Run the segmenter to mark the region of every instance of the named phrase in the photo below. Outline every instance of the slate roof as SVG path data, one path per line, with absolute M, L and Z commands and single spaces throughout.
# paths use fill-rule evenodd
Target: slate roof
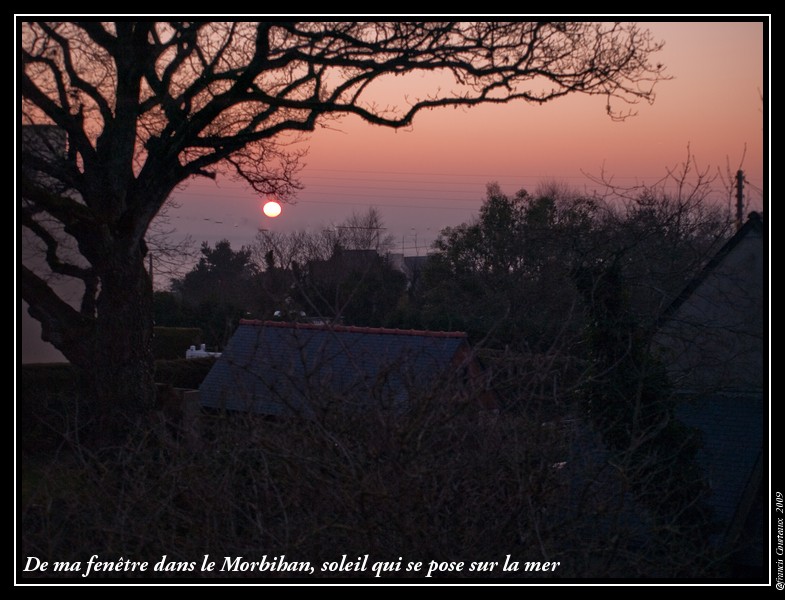
M 761 489 L 767 400 L 765 393 L 763 367 L 764 363 L 763 266 L 760 259 L 765 236 L 762 219 L 757 213 L 751 213 L 748 220 L 720 250 L 663 314 L 660 323 L 661 340 L 677 339 L 682 354 L 672 354 L 668 367 L 684 394 L 684 400 L 676 406 L 676 416 L 685 424 L 701 432 L 703 445 L 697 457 L 711 490 L 708 501 L 720 530 L 712 537 L 714 542 L 729 549 L 744 547 L 744 556 L 736 555 L 736 561 L 752 565 L 762 565 L 762 513 L 755 508 Z
M 763 222 L 757 213 L 751 213 L 749 220 L 720 250 L 663 314 L 656 340 L 675 389 L 699 393 L 763 391 L 764 385 L 763 376 L 764 362 L 763 344 L 765 321 L 764 316 L 765 300 L 763 291 L 765 263 Z
M 330 402 L 340 402 L 346 407 L 376 402 L 388 407 L 405 407 L 411 389 L 423 390 L 431 386 L 444 384 L 443 380 L 460 365 L 463 349 L 468 348 L 465 333 L 439 332 L 243 320 L 200 387 L 200 397 L 204 407 L 276 416 L 293 414 L 311 416 Z
M 744 224 L 717 252 L 701 271 L 685 288 L 663 312 L 659 320 L 659 325 L 663 326 L 685 302 L 691 297 L 710 274 L 714 272 L 732 251 L 749 235 L 753 235 L 759 237 L 763 235 L 763 226 L 761 214 L 752 211 L 748 216 L 748 220 Z
M 703 445 L 696 458 L 704 467 L 704 473 L 711 490 L 709 502 L 714 512 L 714 517 L 721 527 L 718 540 L 729 541 L 732 526 L 740 519 L 744 521 L 748 515 L 738 513 L 747 493 L 756 491 L 748 489 L 759 484 L 752 479 L 762 455 L 764 432 L 764 405 L 763 396 L 759 394 L 744 395 L 715 395 L 681 403 L 676 410 L 676 416 L 688 426 L 699 429 L 702 435 Z

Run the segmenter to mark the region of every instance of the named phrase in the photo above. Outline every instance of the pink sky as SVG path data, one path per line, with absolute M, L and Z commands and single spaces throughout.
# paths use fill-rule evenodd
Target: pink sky
M 308 137 L 309 152 L 300 178 L 305 186 L 294 205 L 285 205 L 281 216 L 271 220 L 260 212 L 264 200 L 230 179 L 193 181 L 175 196 L 182 206 L 171 214 L 179 235 L 191 234 L 198 243 L 228 238 L 236 248 L 251 243 L 259 227 L 277 230 L 318 229 L 343 221 L 354 210 L 363 211 L 371 205 L 379 208 L 387 226 L 407 255 L 424 254 L 440 229 L 473 219 L 484 198 L 486 183 L 497 181 L 508 194 L 523 188 L 533 191 L 541 180 L 561 180 L 580 190 L 594 187 L 584 173 L 598 175 L 603 168 L 619 183 L 654 183 L 685 159 L 688 144 L 700 167 L 725 171 L 727 162 L 735 173 L 746 149 L 743 167 L 748 181 L 748 210 L 763 210 L 760 190 L 770 184 L 764 180 L 764 166 L 769 159 L 761 93 L 768 94 L 769 73 L 764 73 L 764 51 L 768 56 L 769 46 L 761 22 L 660 22 L 646 24 L 666 45 L 657 57 L 674 79 L 658 84 L 655 104 L 637 106 L 638 115 L 620 123 L 610 121 L 604 110 L 604 97 L 566 97 L 543 106 L 518 103 L 500 106 L 482 106 L 466 111 L 438 110 L 418 115 L 411 129 L 395 131 L 369 125 L 355 118 L 346 118 Z M 51 347 L 43 353 L 39 327 L 24 312 L 22 361 L 61 360 Z M 714 201 L 727 205 L 727 195 L 718 179 Z
M 318 228 L 343 221 L 352 211 L 378 206 L 391 233 L 404 242 L 406 254 L 423 253 L 441 228 L 470 220 L 482 202 L 486 184 L 497 180 L 509 194 L 523 187 L 533 192 L 539 182 L 550 178 L 581 189 L 595 187 L 583 173 L 599 174 L 603 168 L 619 183 L 654 183 L 685 160 L 688 144 L 700 167 L 736 171 L 747 148 L 742 167 L 749 182 L 749 210 L 762 210 L 763 165 L 768 153 L 764 145 L 763 105 L 760 94 L 764 92 L 764 32 L 762 22 L 661 22 L 645 24 L 666 45 L 657 57 L 673 79 L 659 83 L 655 103 L 637 105 L 638 115 L 620 123 L 611 121 L 604 112 L 604 97 L 569 96 L 542 106 L 521 103 L 477 107 L 470 110 L 437 110 L 420 114 L 410 129 L 397 131 L 369 125 L 352 116 L 308 136 L 309 153 L 300 177 L 305 186 L 294 205 L 284 206 L 283 215 L 273 220 L 261 215 L 262 200 L 231 180 L 195 181 L 176 197 L 183 205 L 174 222 L 180 230 L 212 243 L 225 237 L 237 245 L 250 242 L 259 227 L 281 230 Z M 716 201 L 727 205 L 727 195 L 718 179 Z

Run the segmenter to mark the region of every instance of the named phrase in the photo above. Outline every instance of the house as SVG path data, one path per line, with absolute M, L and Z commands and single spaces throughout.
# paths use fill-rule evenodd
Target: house
M 718 527 L 711 541 L 722 551 L 729 553 L 732 576 L 759 575 L 763 572 L 764 486 L 762 476 L 766 460 L 764 438 L 767 409 L 764 381 L 764 228 L 761 216 L 751 212 L 748 220 L 720 250 L 663 314 L 655 341 L 680 401 L 675 414 L 682 422 L 700 432 L 704 446 L 697 457 L 710 487 L 709 503 Z
M 437 391 L 446 391 L 454 397 L 478 397 L 482 409 L 496 409 L 494 398 L 484 389 L 482 371 L 469 346 L 465 333 L 406 330 L 269 321 L 243 320 L 200 387 L 202 406 L 209 409 L 250 412 L 261 415 L 314 417 L 324 410 L 339 409 L 355 411 L 377 409 L 403 411 L 418 397 Z
M 388 262 L 392 268 L 404 274 L 406 278 L 408 288 L 412 288 L 416 287 L 421 277 L 427 262 L 430 258 L 430 255 L 420 256 L 406 256 L 402 253 L 388 253 L 387 258 Z
M 312 260 L 308 262 L 308 271 L 314 279 L 328 283 L 336 283 L 342 281 L 349 273 L 356 272 L 364 273 L 374 268 L 382 259 L 375 249 L 344 249 L 337 246 L 328 260 Z

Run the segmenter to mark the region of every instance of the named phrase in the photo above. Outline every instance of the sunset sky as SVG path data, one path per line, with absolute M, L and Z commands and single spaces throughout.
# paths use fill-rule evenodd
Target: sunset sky
M 259 228 L 285 231 L 322 228 L 342 221 L 354 210 L 363 211 L 370 206 L 379 207 L 389 231 L 408 254 L 423 254 L 442 228 L 470 220 L 477 212 L 489 182 L 499 182 L 506 193 L 523 188 L 533 192 L 540 181 L 555 180 L 585 191 L 597 188 L 585 174 L 598 176 L 603 170 L 619 185 L 653 184 L 685 160 L 688 146 L 699 167 L 714 175 L 742 167 L 748 181 L 748 210 L 762 210 L 761 190 L 764 186 L 764 104 L 764 54 L 769 50 L 761 22 L 652 22 L 645 25 L 666 45 L 655 59 L 665 64 L 671 80 L 658 83 L 654 105 L 636 105 L 638 115 L 617 123 L 606 116 L 604 97 L 571 96 L 540 106 L 518 103 L 461 110 L 443 109 L 419 114 L 410 129 L 394 131 L 347 117 L 307 137 L 308 154 L 300 178 L 305 187 L 279 217 L 270 220 L 261 213 L 264 200 L 231 179 L 194 181 L 174 197 L 183 206 L 172 214 L 178 231 L 211 243 L 227 237 L 235 246 L 249 243 Z M 719 177 L 715 183 L 717 202 L 727 207 L 728 194 Z
M 282 214 L 273 220 L 262 213 L 262 206 L 267 200 L 228 178 L 194 180 L 173 196 L 181 207 L 170 213 L 176 239 L 190 234 L 197 243 L 229 239 L 235 248 L 251 243 L 259 228 L 281 231 L 318 230 L 343 221 L 354 211 L 362 212 L 372 205 L 378 208 L 400 251 L 408 255 L 425 254 L 440 230 L 473 219 L 482 203 L 487 183 L 498 182 L 508 194 L 523 188 L 533 192 L 541 181 L 561 181 L 579 190 L 594 191 L 597 187 L 586 174 L 599 176 L 603 170 L 619 185 L 654 184 L 686 159 L 688 146 L 699 167 L 713 176 L 742 168 L 746 175 L 747 210 L 763 210 L 762 189 L 768 189 L 768 135 L 764 118 L 768 96 L 768 37 L 761 22 L 652 22 L 645 24 L 666 46 L 654 59 L 664 64 L 671 79 L 657 85 L 655 103 L 635 106 L 638 115 L 617 123 L 606 115 L 604 97 L 566 97 L 542 106 L 518 103 L 461 110 L 443 109 L 417 115 L 412 128 L 396 131 L 367 124 L 354 117 L 328 123 L 331 128 L 318 130 L 303 141 L 308 152 L 300 178 L 304 187 L 293 204 L 284 205 Z M 24 312 L 22 361 L 57 360 L 40 352 L 39 328 Z M 729 193 L 718 175 L 712 200 L 727 207 Z

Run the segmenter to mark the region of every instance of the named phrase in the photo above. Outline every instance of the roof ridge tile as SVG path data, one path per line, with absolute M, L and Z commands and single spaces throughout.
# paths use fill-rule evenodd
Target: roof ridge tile
M 467 334 L 463 332 L 453 331 L 454 332 L 407 329 L 380 328 L 361 326 L 356 326 L 321 324 L 274 321 L 266 321 L 255 319 L 240 319 L 240 325 L 244 325 L 321 331 L 373 334 L 428 337 L 439 338 L 467 338 Z

